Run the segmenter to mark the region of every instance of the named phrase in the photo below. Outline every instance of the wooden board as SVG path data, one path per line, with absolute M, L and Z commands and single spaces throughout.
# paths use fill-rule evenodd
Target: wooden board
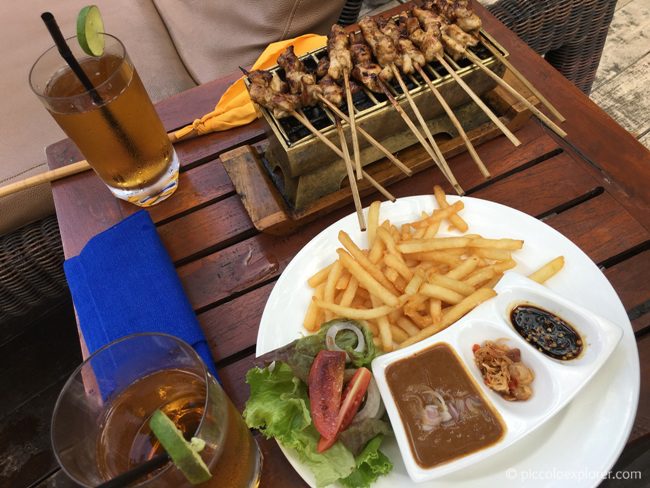
M 299 227 L 321 216 L 352 201 L 352 195 L 349 187 L 345 182 L 339 191 L 326 195 L 304 209 L 292 208 L 270 177 L 263 161 L 263 150 L 250 144 L 222 153 L 220 158 L 255 228 L 260 231 L 275 235 L 282 235 L 292 232 Z M 495 112 L 509 129 L 514 132 L 521 128 L 531 116 L 530 110 L 522 103 L 501 87 L 497 87 L 487 94 L 486 98 Z M 405 178 L 405 174 L 387 159 L 382 159 L 365 167 L 366 172 L 384 187 Z M 416 174 L 435 165 L 422 147 L 418 144 L 396 153 L 397 157 Z M 489 122 L 468 132 L 467 135 L 481 157 L 481 144 L 502 135 L 500 130 L 493 123 Z M 437 141 L 446 160 L 467 150 L 461 136 L 452 139 Z M 540 102 L 510 73 L 506 72 L 504 78 L 518 91 L 532 103 L 536 105 Z M 359 193 L 363 196 L 377 191 L 367 181 L 362 180 L 358 182 Z M 460 186 L 465 186 L 464 181 L 457 176 Z

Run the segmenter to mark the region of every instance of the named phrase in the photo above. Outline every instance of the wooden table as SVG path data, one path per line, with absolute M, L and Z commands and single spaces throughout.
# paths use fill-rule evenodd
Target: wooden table
M 630 317 L 637 339 L 642 371 L 641 399 L 630 442 L 650 433 L 650 266 L 650 155 L 646 149 L 486 11 L 478 7 L 486 28 L 511 54 L 511 61 L 569 118 L 562 126 L 569 134 L 566 140 L 559 139 L 533 119 L 516 133 L 523 144 L 517 149 L 502 136 L 477 148 L 495 178 L 485 182 L 466 153 L 449 161 L 459 181 L 471 196 L 499 202 L 540 218 L 572 240 L 600 267 L 616 289 Z M 256 336 L 262 310 L 277 278 L 297 252 L 322 229 L 353 210 L 351 205 L 332 213 L 287 237 L 274 237 L 256 232 L 218 158 L 227 149 L 264 139 L 261 120 L 224 133 L 212 134 L 176 145 L 182 166 L 179 188 L 174 197 L 149 210 L 211 345 L 226 391 L 241 409 L 249 393 L 243 379 L 254 357 Z M 66 258 L 78 254 L 88 239 L 136 211 L 135 207 L 115 199 L 93 173 L 87 172 L 53 184 L 53 190 Z M 236 73 L 165 100 L 157 106 L 168 130 L 179 127 L 210 111 L 221 94 L 240 74 Z M 260 441 L 265 457 L 263 486 L 303 486 L 302 481 L 285 460 L 274 442 Z M 389 188 L 397 197 L 431 192 L 433 183 L 446 184 L 438 170 L 428 170 Z M 47 148 L 50 167 L 55 168 L 79 159 L 79 154 L 70 142 L 63 141 Z

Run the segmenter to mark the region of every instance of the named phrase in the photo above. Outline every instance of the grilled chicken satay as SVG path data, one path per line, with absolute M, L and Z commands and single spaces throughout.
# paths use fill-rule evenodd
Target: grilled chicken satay
M 476 44 L 477 40 L 474 37 L 466 33 L 453 24 L 449 24 L 446 19 L 430 10 L 423 9 L 415 7 L 413 13 L 420 23 L 424 31 L 431 34 L 441 40 L 444 46 L 445 51 L 455 60 L 461 59 L 464 55 L 465 47 L 468 42 L 470 37 Z
M 418 47 L 424 56 L 427 62 L 431 62 L 435 60 L 437 56 L 441 56 L 445 50 L 439 38 L 434 30 L 430 30 L 426 31 L 421 28 L 419 20 L 405 11 L 400 13 L 400 22 L 404 27 L 410 40 Z
M 275 117 L 282 118 L 289 116 L 294 111 L 300 107 L 300 101 L 298 96 L 287 93 L 281 93 L 277 92 L 272 88 L 274 84 L 273 79 L 275 78 L 269 72 L 261 70 L 249 72 L 248 77 L 251 83 L 249 87 L 249 93 L 252 100 L 262 106 L 272 111 Z
M 424 9 L 435 11 L 446 17 L 449 21 L 457 24 L 464 32 L 476 33 L 482 26 L 481 18 L 470 8 L 467 0 L 437 0 L 424 2 Z
M 426 63 L 425 57 L 421 52 L 408 37 L 408 33 L 404 24 L 398 26 L 394 19 L 390 19 L 382 23 L 381 28 L 382 32 L 390 37 L 397 46 L 399 54 L 402 59 L 402 65 L 399 66 L 403 73 L 408 74 L 412 74 L 417 67 L 423 67 Z
M 390 38 L 382 32 L 376 22 L 369 17 L 364 17 L 359 23 L 363 37 L 371 49 L 376 59 L 380 66 L 390 72 L 390 66 L 399 62 L 397 50 L 395 45 Z M 383 78 L 386 82 L 388 74 L 385 74 Z
M 350 49 L 353 60 L 353 68 L 352 73 L 353 78 L 364 85 L 371 91 L 378 93 L 383 93 L 382 81 L 391 81 L 383 77 L 393 76 L 389 71 L 383 69 L 378 65 L 372 61 L 372 54 L 370 49 L 359 32 L 350 35 Z
M 323 56 L 319 61 L 317 65 L 316 72 L 315 72 L 318 79 L 320 79 L 328 75 L 329 65 L 330 67 L 330 61 L 328 56 Z
M 326 75 L 319 80 L 318 84 L 322 90 L 322 95 L 329 101 L 337 106 L 341 106 L 344 98 L 343 90 L 331 76 Z
M 318 102 L 318 95 L 322 94 L 322 89 L 316 82 L 314 75 L 307 72 L 303 64 L 295 54 L 293 46 L 289 46 L 285 50 L 278 58 L 278 65 L 284 69 L 289 85 L 292 94 L 300 95 L 302 106 L 315 106 Z
M 351 72 L 353 67 L 352 63 L 352 59 L 350 51 L 350 41 L 347 33 L 343 27 L 334 23 L 328 36 L 327 47 L 329 58 L 329 63 L 328 74 L 333 80 L 340 81 L 343 77 L 344 71 Z

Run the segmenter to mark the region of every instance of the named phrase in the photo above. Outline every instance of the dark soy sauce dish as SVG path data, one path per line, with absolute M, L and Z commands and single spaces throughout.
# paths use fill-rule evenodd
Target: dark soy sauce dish
M 413 456 L 419 466 L 426 469 L 446 463 L 494 445 L 503 438 L 506 428 L 500 416 L 482 395 L 453 349 L 445 343 L 437 343 L 426 349 L 388 365 L 385 372 L 387 384 L 394 399 L 408 438 Z
M 510 313 L 510 321 L 516 331 L 528 342 L 539 351 L 552 358 L 564 361 L 575 359 L 583 352 L 584 341 L 576 329 L 561 317 L 529 303 L 525 303 L 515 306 Z

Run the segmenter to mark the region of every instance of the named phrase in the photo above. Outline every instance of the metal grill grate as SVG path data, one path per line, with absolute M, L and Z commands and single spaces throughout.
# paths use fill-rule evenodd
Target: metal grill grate
M 314 135 L 294 118 L 290 117 L 279 119 L 266 109 L 262 108 L 262 113 L 278 137 L 286 148 L 294 147 L 298 145 L 315 139 Z M 386 108 L 389 104 L 385 95 L 372 92 L 361 85 L 361 90 L 353 96 L 354 111 L 358 120 L 367 115 Z M 489 66 L 499 62 L 486 47 L 488 43 L 496 50 L 505 56 L 509 54 L 492 38 L 482 30 L 478 45 L 467 49 L 482 60 L 484 65 Z M 334 115 L 330 110 L 321 106 L 305 107 L 303 111 L 312 124 L 324 133 L 334 129 Z M 436 61 L 423 67 L 435 86 L 448 82 L 453 81 L 452 77 L 441 64 Z M 464 58 L 457 62 L 445 53 L 445 59 L 460 77 L 465 77 L 471 72 L 479 69 L 470 61 Z M 320 58 L 327 55 L 327 49 L 324 47 L 299 57 L 309 71 L 315 71 Z M 402 75 L 410 94 L 414 95 L 428 88 L 418 73 L 410 75 Z M 387 84 L 389 90 L 398 101 L 402 101 L 405 97 L 397 81 L 393 80 Z M 269 69 L 271 73 L 276 72 L 285 81 L 284 69 L 277 67 Z M 347 113 L 347 105 L 345 101 L 341 109 Z

